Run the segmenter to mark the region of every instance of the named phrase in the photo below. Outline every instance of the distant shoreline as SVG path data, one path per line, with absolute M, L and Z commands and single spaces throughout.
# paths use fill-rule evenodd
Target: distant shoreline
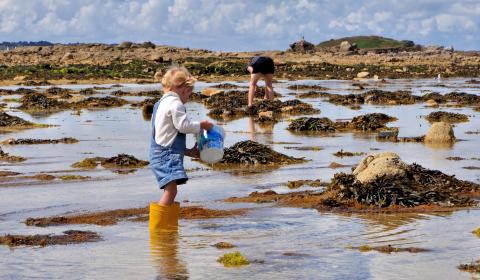
M 8 51 L 0 51 L 0 85 L 37 85 L 43 81 L 56 84 L 60 82 L 77 83 L 97 83 L 105 81 L 116 83 L 124 81 L 143 82 L 152 82 L 155 72 L 164 70 L 173 64 L 183 65 L 199 78 L 206 81 L 239 80 L 249 79 L 244 68 L 253 55 L 266 55 L 272 57 L 276 64 L 275 78 L 288 80 L 305 79 L 329 79 L 352 80 L 367 73 L 366 78 L 388 79 L 407 78 L 433 78 L 438 76 L 475 78 L 480 77 L 480 52 L 466 52 L 434 47 L 411 49 L 381 49 L 345 51 L 337 48 L 317 49 L 310 51 L 276 51 L 254 52 L 216 52 L 204 50 L 155 45 L 150 43 L 134 44 L 126 42 L 115 46 L 99 44 L 57 45 L 46 47 L 21 47 Z

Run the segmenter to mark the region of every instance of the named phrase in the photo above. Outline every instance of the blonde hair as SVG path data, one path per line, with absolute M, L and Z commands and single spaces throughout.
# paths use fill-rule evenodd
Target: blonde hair
M 197 81 L 184 66 L 171 66 L 168 70 L 163 77 L 161 81 L 163 88 L 164 92 L 170 91 L 175 88 L 185 87 L 189 87 L 193 88 L 196 81 Z

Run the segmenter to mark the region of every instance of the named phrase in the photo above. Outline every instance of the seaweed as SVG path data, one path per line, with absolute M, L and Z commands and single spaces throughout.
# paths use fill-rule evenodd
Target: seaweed
M 217 262 L 221 263 L 226 267 L 235 267 L 250 264 L 249 260 L 245 257 L 239 252 L 238 251 L 236 252 L 228 253 L 224 255 L 217 260 Z

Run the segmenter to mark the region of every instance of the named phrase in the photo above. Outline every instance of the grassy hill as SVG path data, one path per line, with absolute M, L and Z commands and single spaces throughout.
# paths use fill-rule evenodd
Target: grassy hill
M 358 48 L 363 49 L 388 48 L 407 47 L 411 46 L 412 42 L 410 41 L 399 41 L 394 39 L 377 36 L 354 36 L 350 37 L 346 37 L 337 39 L 333 39 L 319 43 L 317 46 L 319 48 L 327 48 L 339 45 L 342 41 L 347 41 L 352 44 L 355 43 L 357 44 Z

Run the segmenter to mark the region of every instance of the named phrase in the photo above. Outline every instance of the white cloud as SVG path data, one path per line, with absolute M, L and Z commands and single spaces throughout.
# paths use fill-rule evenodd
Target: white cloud
M 464 16 L 453 15 L 447 14 L 440 14 L 435 17 L 436 22 L 438 30 L 442 32 L 448 32 L 459 31 L 463 29 L 473 29 L 475 26 L 474 22 L 468 18 Z
M 157 43 L 216 49 L 241 50 L 264 49 L 284 49 L 301 35 L 315 43 L 336 36 L 365 35 L 374 34 L 401 39 L 410 39 L 424 43 L 450 45 L 480 48 L 480 40 L 467 40 L 467 38 L 475 38 L 480 26 L 480 2 L 476 0 L 450 1 L 446 0 L 391 0 L 337 1 L 315 0 L 166 0 L 34 0 L 30 1 L 8 0 L 0 0 L 0 35 L 3 40 L 48 40 L 58 42 L 94 41 L 98 42 L 141 41 L 151 40 Z

